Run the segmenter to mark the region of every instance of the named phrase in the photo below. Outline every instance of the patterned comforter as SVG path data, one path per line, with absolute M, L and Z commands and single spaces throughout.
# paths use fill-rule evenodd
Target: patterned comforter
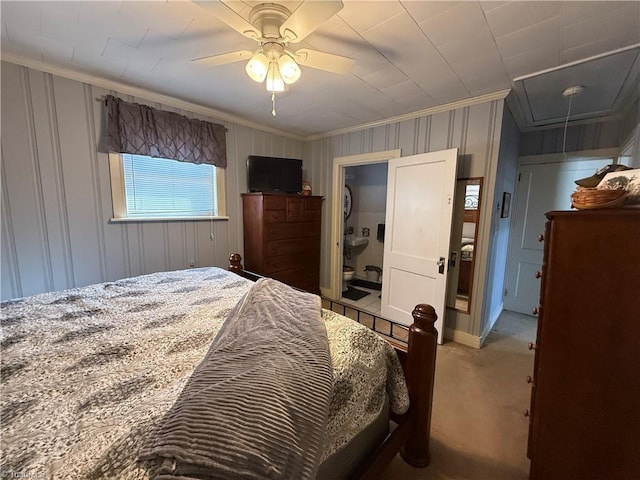
M 153 274 L 63 291 L 36 295 L 3 303 L 0 318 L 2 327 L 1 466 L 0 477 L 79 479 L 101 478 L 146 479 L 149 475 L 146 465 L 138 460 L 139 450 L 154 426 L 175 402 L 195 367 L 200 363 L 228 314 L 253 283 L 219 268 L 202 268 Z M 323 459 L 336 452 L 377 416 L 384 402 L 384 391 L 388 393 L 392 410 L 400 414 L 408 408 L 408 399 L 401 368 L 392 348 L 367 328 L 332 312 L 322 311 L 328 336 L 334 377 Z

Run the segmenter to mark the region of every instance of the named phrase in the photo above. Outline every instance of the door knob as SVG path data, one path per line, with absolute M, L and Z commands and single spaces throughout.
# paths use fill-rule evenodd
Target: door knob
M 445 260 L 445 258 L 444 257 L 440 257 L 438 262 L 437 263 L 438 267 L 438 271 L 440 274 L 444 274 Z

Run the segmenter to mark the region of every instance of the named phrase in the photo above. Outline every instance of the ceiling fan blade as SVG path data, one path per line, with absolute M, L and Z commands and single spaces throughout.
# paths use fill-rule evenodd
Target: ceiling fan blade
M 302 3 L 280 27 L 280 32 L 283 38 L 289 42 L 294 43 L 300 42 L 323 23 L 334 15 L 343 8 L 343 2 L 339 0 L 337 1 L 311 1 L 307 0 Z
M 295 60 L 300 64 L 306 66 L 339 74 L 345 74 L 349 72 L 354 63 L 354 60 L 350 58 L 308 49 L 299 49 L 294 54 Z
M 211 55 L 192 59 L 195 63 L 196 61 L 210 66 L 215 66 L 232 63 L 249 59 L 253 56 L 254 52 L 246 50 L 242 50 L 218 55 Z
M 205 10 L 209 12 L 235 30 L 247 37 L 252 39 L 259 40 L 262 34 L 260 30 L 246 20 L 227 5 L 221 1 L 195 1 L 195 3 Z

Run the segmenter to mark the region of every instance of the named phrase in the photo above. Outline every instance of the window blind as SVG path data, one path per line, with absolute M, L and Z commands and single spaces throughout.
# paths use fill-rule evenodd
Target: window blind
M 153 217 L 216 216 L 218 212 L 217 199 L 215 191 L 216 185 L 216 168 L 212 165 L 187 163 L 169 159 L 152 158 L 140 155 L 122 154 L 126 196 L 127 217 Z

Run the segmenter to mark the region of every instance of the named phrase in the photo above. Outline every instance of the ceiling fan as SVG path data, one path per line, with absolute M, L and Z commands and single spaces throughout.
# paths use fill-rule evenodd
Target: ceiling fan
M 266 89 L 271 92 L 274 105 L 272 113 L 275 117 L 275 93 L 284 91 L 287 85 L 295 83 L 301 76 L 300 65 L 340 74 L 346 74 L 353 64 L 353 59 L 306 48 L 292 50 L 289 45 L 299 43 L 323 23 L 343 8 L 342 1 L 307 1 L 302 2 L 293 12 L 283 5 L 275 3 L 261 3 L 253 7 L 247 20 L 223 2 L 195 1 L 199 6 L 215 15 L 219 19 L 235 30 L 258 43 L 259 47 L 255 51 L 244 50 L 196 58 L 192 60 L 214 66 L 247 60 L 246 71 L 249 77 L 259 83 L 265 82 Z

